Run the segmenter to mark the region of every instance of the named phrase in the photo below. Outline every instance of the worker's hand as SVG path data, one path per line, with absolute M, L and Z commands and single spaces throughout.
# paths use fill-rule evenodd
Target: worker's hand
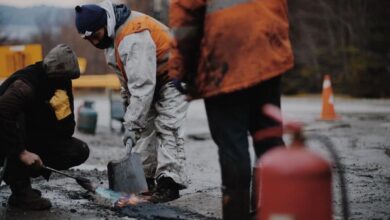
M 137 140 L 138 140 L 137 136 L 138 136 L 136 131 L 128 130 L 126 128 L 126 130 L 122 139 L 124 145 L 127 146 L 129 141 L 130 140 L 133 145 L 134 145 Z
M 171 86 L 177 89 L 180 93 L 184 94 L 188 94 L 187 87 L 186 83 L 183 82 L 177 79 L 172 79 L 170 83 Z
M 135 130 L 127 130 L 126 128 L 126 130 L 123 137 L 123 142 L 126 147 L 126 152 L 130 152 L 132 148 L 136 143 L 140 137 L 140 135 L 141 131 Z
M 43 166 L 43 163 L 41 159 L 37 154 L 30 152 L 26 150 L 25 150 L 19 154 L 19 158 L 21 161 L 21 162 L 27 166 L 41 167 Z

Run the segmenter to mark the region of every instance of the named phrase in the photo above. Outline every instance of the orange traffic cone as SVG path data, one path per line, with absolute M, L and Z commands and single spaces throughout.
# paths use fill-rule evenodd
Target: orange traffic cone
M 322 97 L 322 111 L 320 120 L 336 120 L 339 118 L 336 114 L 334 108 L 334 98 L 332 89 L 330 76 L 328 74 L 324 76 L 323 88 Z

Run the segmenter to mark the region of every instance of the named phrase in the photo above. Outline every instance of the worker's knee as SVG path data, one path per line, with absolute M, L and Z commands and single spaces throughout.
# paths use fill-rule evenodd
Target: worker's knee
M 79 147 L 78 151 L 79 153 L 77 158 L 75 158 L 75 164 L 76 162 L 78 166 L 79 165 L 83 163 L 88 159 L 90 152 L 88 145 L 84 142 L 80 141 Z
M 69 157 L 65 160 L 69 162 L 70 163 L 65 165 L 69 168 L 75 166 L 77 166 L 83 163 L 88 159 L 90 151 L 88 145 L 84 142 L 76 138 L 72 138 L 70 145 L 68 149 L 68 153 L 65 156 Z
M 160 139 L 162 145 L 171 146 L 180 146 L 184 145 L 184 132 L 181 126 L 179 126 L 176 124 L 163 123 L 160 121 L 156 120 L 155 125 L 157 138 Z

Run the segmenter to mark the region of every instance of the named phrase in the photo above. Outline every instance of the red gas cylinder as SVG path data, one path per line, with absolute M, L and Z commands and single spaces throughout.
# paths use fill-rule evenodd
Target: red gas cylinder
M 304 148 L 303 143 L 298 141 L 288 148 L 276 148 L 264 154 L 258 163 L 257 175 L 257 186 L 260 194 L 258 215 L 257 219 L 266 220 L 328 220 L 332 219 L 332 200 L 331 177 L 331 168 L 329 163 L 318 155 Z

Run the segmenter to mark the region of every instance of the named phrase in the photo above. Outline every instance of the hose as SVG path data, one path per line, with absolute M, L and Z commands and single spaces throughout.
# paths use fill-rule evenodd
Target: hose
M 346 181 L 344 173 L 344 170 L 340 161 L 340 159 L 334 147 L 334 145 L 330 138 L 322 135 L 314 134 L 309 134 L 311 135 L 306 135 L 306 138 L 309 139 L 316 140 L 322 143 L 326 148 L 329 152 L 335 164 L 339 171 L 338 174 L 338 178 L 340 185 L 341 200 L 342 208 L 342 212 L 343 218 L 344 220 L 348 220 L 349 218 L 349 212 L 348 197 Z

